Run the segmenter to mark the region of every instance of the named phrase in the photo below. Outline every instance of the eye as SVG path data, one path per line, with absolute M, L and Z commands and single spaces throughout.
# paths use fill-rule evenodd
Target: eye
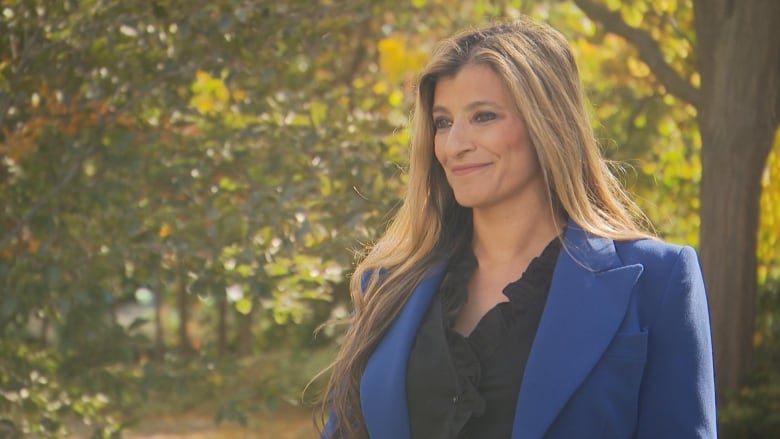
M 478 112 L 474 117 L 474 121 L 480 123 L 491 121 L 497 118 L 497 117 L 496 113 L 485 111 L 481 112 Z
M 438 117 L 436 118 L 435 118 L 433 123 L 434 127 L 437 131 L 443 129 L 445 129 L 451 127 L 452 123 L 450 120 L 444 117 Z

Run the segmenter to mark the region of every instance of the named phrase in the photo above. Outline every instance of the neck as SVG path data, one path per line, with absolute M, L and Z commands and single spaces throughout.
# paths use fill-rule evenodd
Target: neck
M 553 213 L 549 207 L 549 203 L 545 200 L 538 200 L 532 203 L 518 203 L 513 206 L 502 206 L 498 208 L 473 210 L 473 243 L 474 253 L 481 266 L 511 264 L 517 261 L 527 261 L 540 254 L 551 240 L 560 234 L 567 223 L 563 215 Z

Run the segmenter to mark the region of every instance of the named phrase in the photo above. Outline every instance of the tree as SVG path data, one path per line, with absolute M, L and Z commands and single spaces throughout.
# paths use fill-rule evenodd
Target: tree
M 50 364 L 44 379 L 56 389 L 72 364 L 101 366 L 141 358 L 177 358 L 163 353 L 175 337 L 165 309 L 179 308 L 178 345 L 200 349 L 199 354 L 255 352 L 297 330 L 299 343 L 309 342 L 310 329 L 330 314 L 342 313 L 353 250 L 378 236 L 402 194 L 409 133 L 407 127 L 415 77 L 437 40 L 462 28 L 528 13 L 561 29 L 572 41 L 594 107 L 594 122 L 608 134 L 607 155 L 618 160 L 641 160 L 633 188 L 667 239 L 696 242 L 700 142 L 693 118 L 708 84 L 693 52 L 696 38 L 692 0 L 605 2 L 577 1 L 595 21 L 590 21 L 570 1 L 534 0 L 291 1 L 193 0 L 48 2 L 29 0 L 2 3 L 0 19 L 0 222 L 0 349 L 10 355 L 22 351 L 19 363 L 0 364 L 0 385 L 14 384 L 0 393 L 0 409 L 24 407 L 13 397 L 28 387 L 38 354 Z M 138 290 L 154 305 L 155 340 L 137 341 L 111 317 L 118 301 L 131 301 Z M 27 418 L 31 424 L 48 416 L 43 406 Z M 780 213 L 762 218 L 766 225 L 780 224 Z M 31 335 L 26 328 L 42 317 L 42 329 Z M 634 47 L 604 30 L 625 34 Z M 47 340 L 47 327 L 58 336 Z
M 699 106 L 699 119 L 704 147 L 702 151 L 703 170 L 701 196 L 702 238 L 702 259 L 712 304 L 717 369 L 721 391 L 734 392 L 742 384 L 749 365 L 754 324 L 757 281 L 755 260 L 762 177 L 780 119 L 780 28 L 777 22 L 780 17 L 780 1 L 709 2 L 695 1 L 697 31 L 699 42 L 702 99 Z
M 693 76 L 684 76 L 668 62 L 658 43 L 647 30 L 629 25 L 619 11 L 592 0 L 573 0 L 578 7 L 607 30 L 623 37 L 637 48 L 639 55 L 667 91 L 695 106 L 702 140 L 701 223 L 700 253 L 711 306 L 718 384 L 721 398 L 727 397 L 741 386 L 747 374 L 752 343 L 757 286 L 756 255 L 760 209 L 761 180 L 780 119 L 780 28 L 777 24 L 780 14 L 780 2 L 764 0 L 730 1 L 693 0 L 698 81 Z

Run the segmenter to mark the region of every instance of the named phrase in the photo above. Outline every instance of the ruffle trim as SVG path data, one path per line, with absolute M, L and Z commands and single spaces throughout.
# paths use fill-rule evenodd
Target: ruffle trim
M 506 333 L 519 322 L 528 310 L 544 306 L 561 246 L 560 240 L 556 237 L 543 251 L 540 255 L 532 260 L 521 278 L 507 285 L 503 291 L 509 300 L 498 304 L 483 317 L 468 337 L 463 336 L 452 328 L 460 310 L 467 300 L 467 281 L 477 267 L 477 262 L 472 250 L 465 251 L 451 261 L 441 287 L 447 294 L 440 295 L 443 317 L 446 324 L 446 334 L 452 360 L 458 379 L 460 393 L 453 402 L 458 404 L 457 415 L 452 426 L 455 432 L 460 432 L 471 417 L 478 417 L 484 414 L 486 403 L 479 391 L 481 369 L 480 358 L 489 358 L 501 344 L 503 338 L 496 335 Z

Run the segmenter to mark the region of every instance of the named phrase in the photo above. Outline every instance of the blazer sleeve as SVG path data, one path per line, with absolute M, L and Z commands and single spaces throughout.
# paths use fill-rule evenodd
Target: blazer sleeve
M 691 247 L 681 247 L 667 279 L 659 309 L 649 329 L 647 362 L 641 388 L 636 438 L 717 438 L 716 404 L 713 357 L 709 311 L 705 288 L 697 255 Z
M 334 431 L 337 418 L 334 412 L 331 410 L 329 413 L 328 419 L 324 427 L 320 437 L 322 439 L 338 439 L 335 435 Z M 365 293 L 374 271 L 366 271 L 361 277 L 361 292 Z M 380 270 L 379 273 L 380 276 L 384 274 L 384 270 Z M 347 330 L 347 331 L 351 330 L 351 326 Z
M 338 439 L 334 435 L 334 431 L 336 418 L 334 413 L 331 410 L 328 420 L 325 425 L 321 434 L 320 439 Z

